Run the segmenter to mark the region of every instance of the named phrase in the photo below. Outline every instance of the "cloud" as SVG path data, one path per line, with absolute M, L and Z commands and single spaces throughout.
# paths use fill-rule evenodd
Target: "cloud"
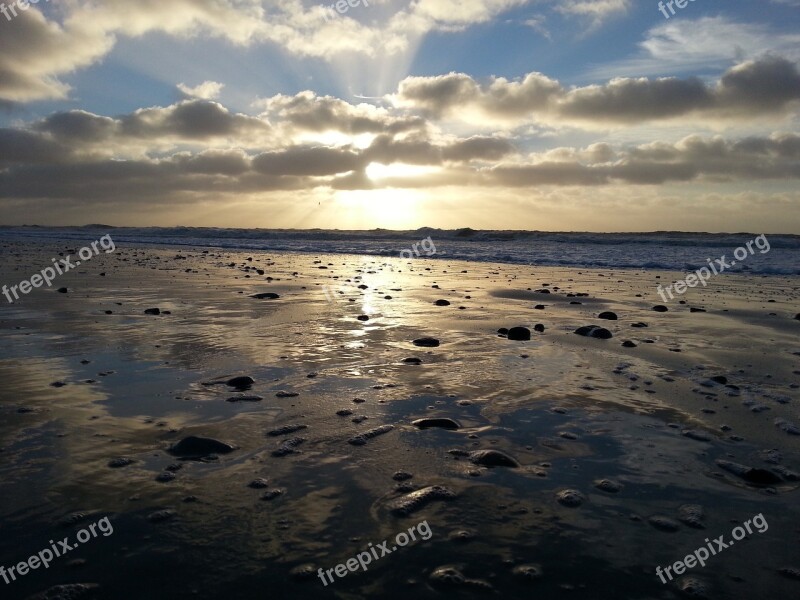
M 769 56 L 756 60 L 743 62 L 725 72 L 717 84 L 708 84 L 697 78 L 680 79 L 616 78 L 603 85 L 593 85 L 568 89 L 558 82 L 540 73 L 530 73 L 520 80 L 511 81 L 497 77 L 488 84 L 481 85 L 466 74 L 452 73 L 444 76 L 407 78 L 400 83 L 397 93 L 387 98 L 397 106 L 412 110 L 421 110 L 433 117 L 472 120 L 476 117 L 514 124 L 535 123 L 555 125 L 570 123 L 593 128 L 661 121 L 684 117 L 725 122 L 739 122 L 752 120 L 762 116 L 783 117 L 789 115 L 800 99 L 800 74 L 796 64 L 782 57 Z
M 597 78 L 682 73 L 690 70 L 707 69 L 721 69 L 736 63 L 759 58 L 769 53 L 783 56 L 795 62 L 800 61 L 800 34 L 793 31 L 783 32 L 759 22 L 739 23 L 723 16 L 694 19 L 684 18 L 664 22 L 648 30 L 639 45 L 640 51 L 638 56 L 594 66 L 587 73 L 588 77 Z
M 204 82 L 194 87 L 190 87 L 184 83 L 180 83 L 176 86 L 186 98 L 195 98 L 207 100 L 213 100 L 218 98 L 223 88 L 225 87 L 224 84 L 212 81 L 204 81 Z

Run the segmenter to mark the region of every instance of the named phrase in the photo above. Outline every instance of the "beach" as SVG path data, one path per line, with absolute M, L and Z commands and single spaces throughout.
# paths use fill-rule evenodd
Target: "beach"
M 98 255 L 12 303 L 1 297 L 0 406 L 0 555 L 6 569 L 105 516 L 114 530 L 1 587 L 3 598 L 421 598 L 468 597 L 571 598 L 793 597 L 800 588 L 797 488 L 800 484 L 800 332 L 798 275 L 723 273 L 665 303 L 656 288 L 686 277 L 681 270 L 538 266 L 429 257 L 368 256 L 192 246 L 122 245 Z M 1 241 L 0 281 L 14 285 L 77 248 L 74 241 Z M 758 514 L 767 524 L 694 567 L 663 581 L 655 570 L 674 564 Z M 343 576 L 318 575 L 425 520 L 433 533 Z

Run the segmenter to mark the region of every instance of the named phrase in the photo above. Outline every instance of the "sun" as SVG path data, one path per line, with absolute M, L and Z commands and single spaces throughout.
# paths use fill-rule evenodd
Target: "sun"
M 372 162 L 367 167 L 365 171 L 368 178 L 373 181 L 377 181 L 391 179 L 399 179 L 417 177 L 428 175 L 436 172 L 440 169 L 437 167 L 414 165 L 403 163 L 381 164 L 383 163 Z

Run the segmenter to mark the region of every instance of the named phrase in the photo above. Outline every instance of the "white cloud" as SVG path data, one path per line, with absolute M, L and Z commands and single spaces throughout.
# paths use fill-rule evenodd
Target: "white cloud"
M 178 83 L 177 88 L 187 97 L 209 100 L 213 100 L 218 98 L 222 90 L 225 86 L 221 83 L 210 81 L 206 81 L 194 87 L 190 87 L 183 83 Z

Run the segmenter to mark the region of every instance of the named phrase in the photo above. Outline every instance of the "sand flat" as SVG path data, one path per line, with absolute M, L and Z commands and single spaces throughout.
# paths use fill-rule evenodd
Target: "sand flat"
M 731 526 L 762 512 L 770 526 L 691 571 L 715 597 L 791 597 L 798 584 L 777 571 L 800 563 L 795 544 L 800 438 L 775 425 L 777 418 L 800 426 L 797 406 L 800 365 L 797 277 L 720 276 L 655 313 L 657 285 L 683 276 L 665 271 L 571 269 L 454 261 L 185 248 L 119 247 L 1 310 L 0 393 L 0 513 L 6 534 L 0 542 L 4 565 L 25 559 L 61 532 L 58 522 L 71 513 L 111 516 L 115 536 L 98 539 L 46 570 L 14 583 L 21 598 L 60 583 L 93 582 L 108 598 L 143 598 L 153 586 L 172 597 L 218 597 L 233 585 L 240 597 L 443 597 L 434 569 L 449 564 L 509 597 L 679 597 L 678 581 L 662 585 L 654 570 L 684 558 L 709 537 L 730 536 Z M 329 568 L 424 519 L 434 534 L 330 586 L 290 574 L 300 564 Z M 8 284 L 29 276 L 65 248 L 6 243 L 0 279 Z M 234 452 L 180 461 L 166 450 L 186 436 L 211 437 L 236 447 Z M 455 498 L 427 500 L 403 518 L 391 510 L 405 495 L 434 485 L 454 491 Z M 718 466 L 719 459 L 769 471 L 780 481 L 758 486 Z M 521 468 L 485 467 L 470 460 L 471 451 L 498 449 L 517 460 Z M 705 531 L 686 526 L 677 519 L 684 504 L 703 506 Z M 460 429 L 416 428 L 411 422 L 423 418 L 451 418 Z M 578 336 L 576 327 L 598 325 L 614 334 L 607 340 Z M 496 331 L 517 326 L 531 329 L 530 341 L 511 341 Z M 515 568 L 532 562 L 542 567 L 540 579 L 521 578 Z M 248 390 L 234 389 L 223 382 L 245 374 L 255 381 Z M 568 506 L 557 499 L 565 489 L 580 492 L 580 506 Z M 283 437 L 268 432 L 290 424 L 307 426 Z M 462 584 L 459 595 L 486 595 L 478 585 Z M 347 440 L 390 424 L 358 446 Z M 657 526 L 660 517 L 679 521 L 675 532 Z M 228 402 L 236 394 L 260 395 L 261 401 Z M 439 347 L 415 346 L 422 336 L 439 339 Z M 159 523 L 147 517 L 164 509 L 175 513 Z M 268 480 L 267 490 L 247 487 L 257 477 Z M 131 458 L 129 465 L 111 469 L 109 460 Z M 596 486 L 601 479 L 614 482 L 617 492 Z M 66 564 L 76 557 L 87 560 L 77 571 Z M 392 477 L 400 470 L 414 476 L 400 483 Z M 618 320 L 597 319 L 602 311 L 614 311 Z M 269 292 L 280 297 L 260 300 L 250 296 Z

